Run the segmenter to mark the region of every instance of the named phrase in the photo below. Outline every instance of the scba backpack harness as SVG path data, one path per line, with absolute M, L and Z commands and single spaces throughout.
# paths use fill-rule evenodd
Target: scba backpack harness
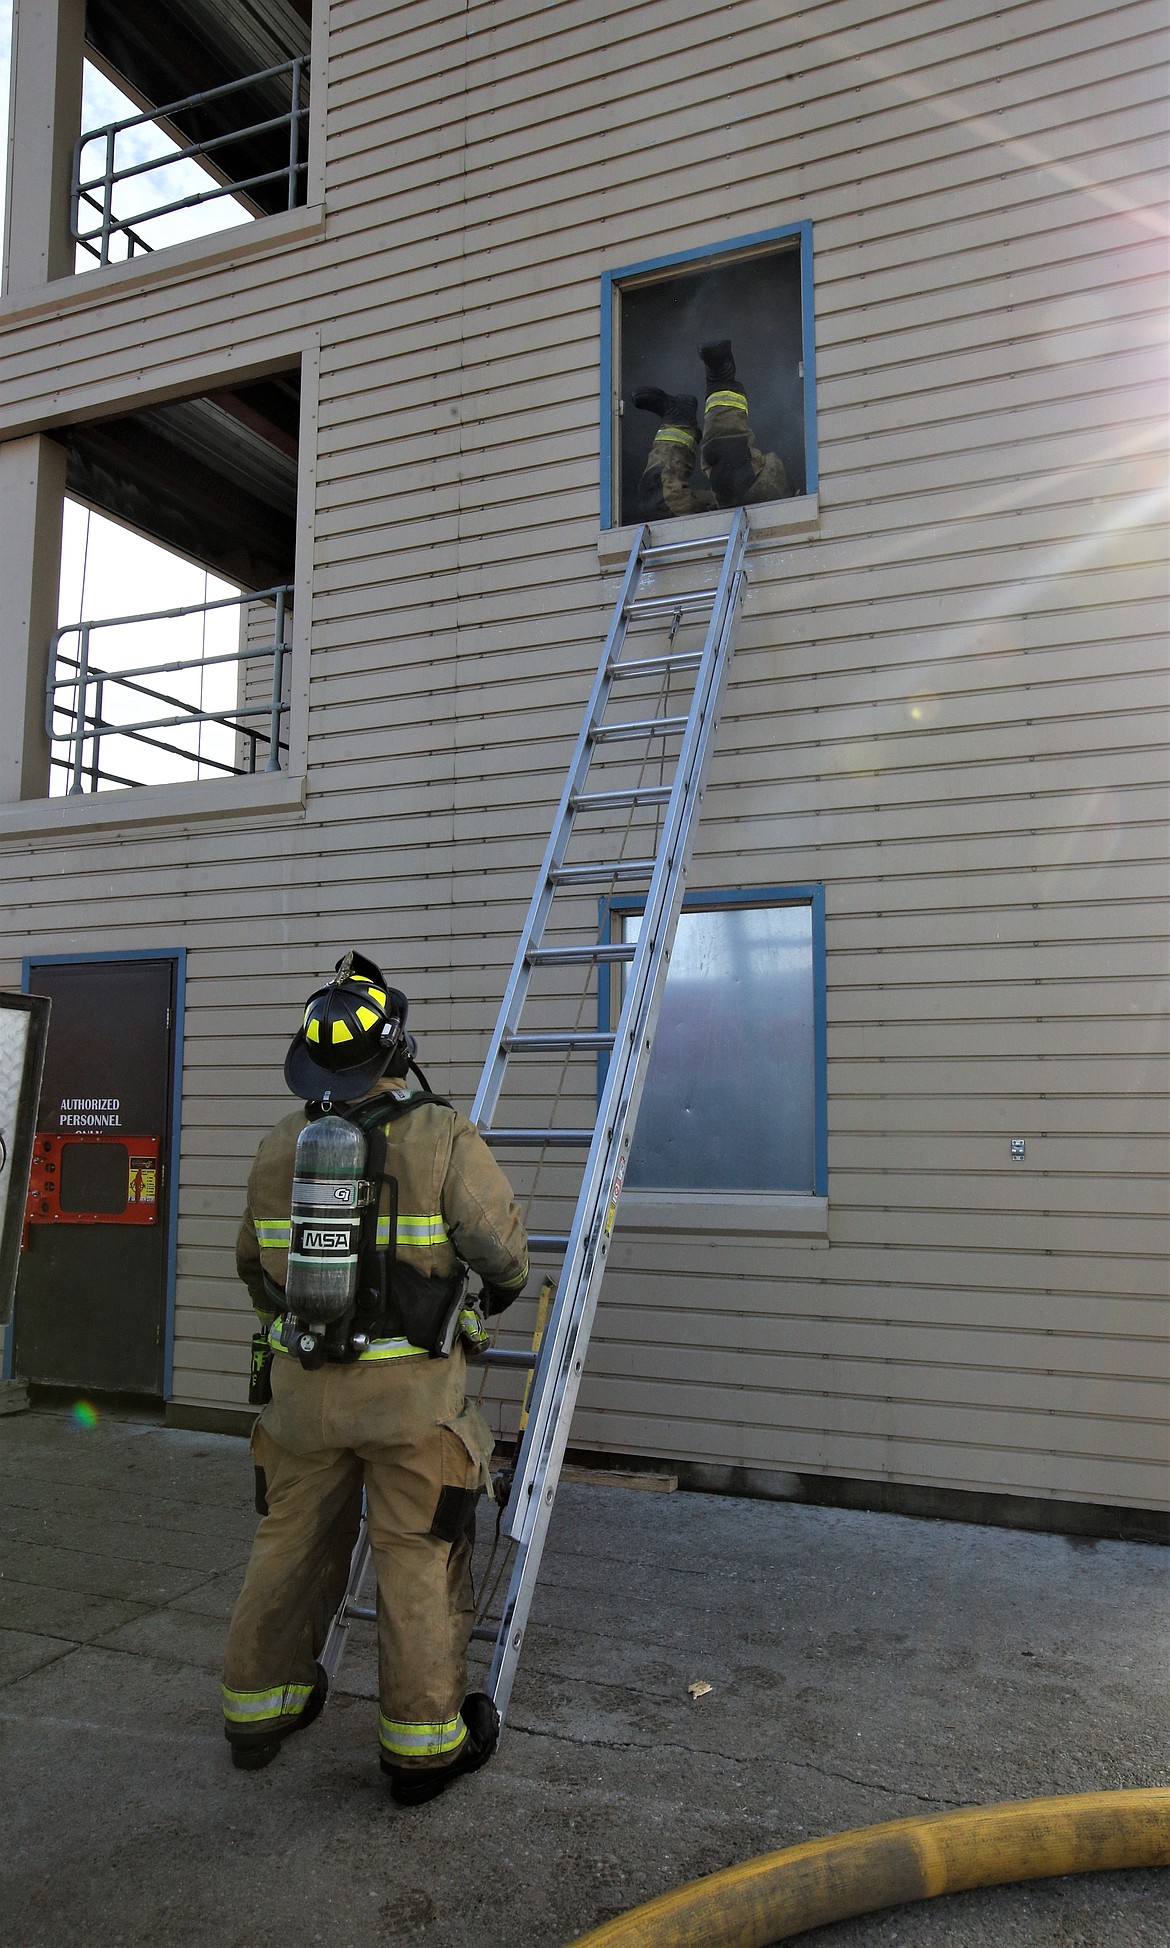
M 466 1270 L 441 1279 L 427 1276 L 397 1258 L 398 1182 L 386 1172 L 386 1126 L 424 1103 L 453 1107 L 446 1099 L 428 1092 L 389 1092 L 353 1106 L 307 1105 L 308 1122 L 297 1139 L 290 1219 L 290 1242 L 285 1290 L 272 1289 L 283 1318 L 275 1338 L 307 1368 L 358 1359 L 375 1340 L 399 1337 L 437 1357 L 448 1357 L 462 1324 Z M 389 1187 L 389 1213 L 380 1213 L 382 1186 Z M 379 1245 L 379 1220 L 384 1214 L 386 1245 Z

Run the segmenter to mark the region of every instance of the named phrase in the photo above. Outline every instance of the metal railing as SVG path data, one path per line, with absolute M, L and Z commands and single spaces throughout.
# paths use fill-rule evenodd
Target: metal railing
M 281 771 L 281 753 L 288 753 L 281 726 L 289 707 L 283 696 L 285 668 L 290 648 L 284 637 L 292 590 L 290 584 L 208 602 L 134 616 L 86 620 L 59 628 L 52 637 L 46 693 L 46 729 L 54 749 L 50 766 L 69 775 L 68 796 L 97 791 L 101 785 L 137 787 L 149 780 L 124 776 L 102 765 L 102 745 L 117 738 L 181 760 L 199 776 L 204 766 L 229 775 L 246 775 L 257 770 L 258 746 L 267 746 L 266 772 Z M 273 640 L 211 655 L 181 657 L 118 669 L 99 667 L 90 650 L 96 632 L 140 624 L 159 624 L 236 607 L 243 613 L 258 602 L 273 605 Z M 236 704 L 207 711 L 142 680 L 180 672 L 200 675 L 215 666 L 241 665 Z M 238 736 L 246 746 L 246 762 L 235 764 L 158 736 L 158 732 L 215 723 Z M 167 713 L 120 719 L 106 715 L 111 691 L 167 707 Z M 272 658 L 271 690 L 262 702 L 247 702 L 244 665 L 266 658 Z M 62 642 L 71 637 L 78 639 L 75 656 L 62 651 Z
M 307 168 L 303 124 L 310 110 L 300 99 L 310 64 L 307 57 L 300 57 L 258 73 L 83 133 L 74 149 L 70 228 L 74 239 L 103 265 L 110 261 L 111 239 L 124 234 L 128 256 L 153 248 L 133 226 L 203 204 L 216 198 L 240 196 L 271 181 L 287 180 L 287 208 L 295 208 L 300 200 L 301 180 Z M 119 183 L 184 162 L 212 158 L 218 149 L 284 127 L 288 132 L 288 156 L 279 166 L 243 178 L 214 183 L 211 187 L 144 209 L 126 218 L 113 215 L 113 191 Z M 181 144 L 173 153 L 119 167 L 116 160 L 117 138 L 130 129 L 173 121 L 185 111 L 283 76 L 289 76 L 290 105 L 286 111 L 220 135 Z M 85 179 L 82 174 L 83 151 L 98 140 L 104 143 L 104 167 L 100 173 Z M 98 223 L 84 229 L 83 218 L 96 211 Z

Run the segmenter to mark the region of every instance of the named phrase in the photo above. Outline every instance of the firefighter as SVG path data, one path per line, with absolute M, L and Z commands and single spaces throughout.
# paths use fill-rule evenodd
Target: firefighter
M 634 407 L 653 413 L 660 422 L 638 488 L 639 516 L 644 520 L 654 520 L 713 509 L 716 505 L 715 496 L 693 481 L 699 436 L 697 397 L 693 395 L 671 395 L 656 387 L 642 387 L 633 393 Z
M 700 456 L 702 466 L 720 508 L 785 498 L 791 492 L 783 464 L 775 453 L 762 454 L 755 442 L 749 422 L 746 391 L 738 377 L 730 340 L 720 340 L 699 347 L 707 384 Z
M 417 1047 L 406 1031 L 407 1002 L 372 962 L 352 951 L 339 960 L 333 981 L 311 995 L 285 1061 L 285 1080 L 307 1106 L 282 1119 L 261 1143 L 251 1171 L 236 1264 L 272 1344 L 271 1398 L 253 1428 L 252 1451 L 265 1508 L 229 1631 L 223 1673 L 225 1732 L 237 1768 L 267 1766 L 287 1736 L 313 1722 L 325 1704 L 326 1678 L 315 1659 L 344 1584 L 362 1486 L 377 1584 L 381 1765 L 398 1803 L 421 1804 L 491 1758 L 500 1720 L 486 1693 L 465 1694 L 467 1649 L 473 1618 L 470 1568 L 476 1500 L 490 1485 L 491 1436 L 477 1407 L 465 1399 L 465 1351 L 459 1338 L 447 1358 L 433 1356 L 443 1322 L 458 1316 L 469 1337 L 486 1337 L 481 1319 L 459 1307 L 467 1266 L 483 1280 L 482 1311 L 498 1313 L 520 1294 L 529 1274 L 525 1231 L 509 1184 L 472 1124 L 441 1099 L 407 1086 Z M 368 1176 L 382 1185 L 368 1229 L 353 1321 L 315 1347 L 283 1328 L 295 1157 L 299 1134 L 324 1108 L 357 1118 L 361 1126 L 370 1129 Z

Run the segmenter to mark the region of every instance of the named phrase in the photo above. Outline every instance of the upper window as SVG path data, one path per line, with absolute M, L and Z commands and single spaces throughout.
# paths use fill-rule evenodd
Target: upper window
M 812 887 L 687 896 L 679 920 L 625 1182 L 627 1187 L 676 1191 L 825 1195 L 827 1186 L 823 888 Z M 606 904 L 602 938 L 635 939 L 641 923 L 641 900 L 616 898 Z M 615 998 L 603 994 L 603 1024 Z
M 813 493 L 817 486 L 810 224 L 806 222 L 702 251 L 687 252 L 606 273 L 603 282 L 602 526 L 620 525 Z

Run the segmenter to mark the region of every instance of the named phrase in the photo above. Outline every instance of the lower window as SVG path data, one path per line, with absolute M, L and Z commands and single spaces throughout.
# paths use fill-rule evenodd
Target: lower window
M 687 895 L 679 921 L 625 1182 L 629 1189 L 779 1193 L 826 1195 L 824 911 L 822 887 L 801 887 Z M 614 898 L 603 907 L 603 939 L 634 940 L 641 925 L 641 902 Z M 604 1026 L 619 997 L 603 992 L 602 1021 Z

